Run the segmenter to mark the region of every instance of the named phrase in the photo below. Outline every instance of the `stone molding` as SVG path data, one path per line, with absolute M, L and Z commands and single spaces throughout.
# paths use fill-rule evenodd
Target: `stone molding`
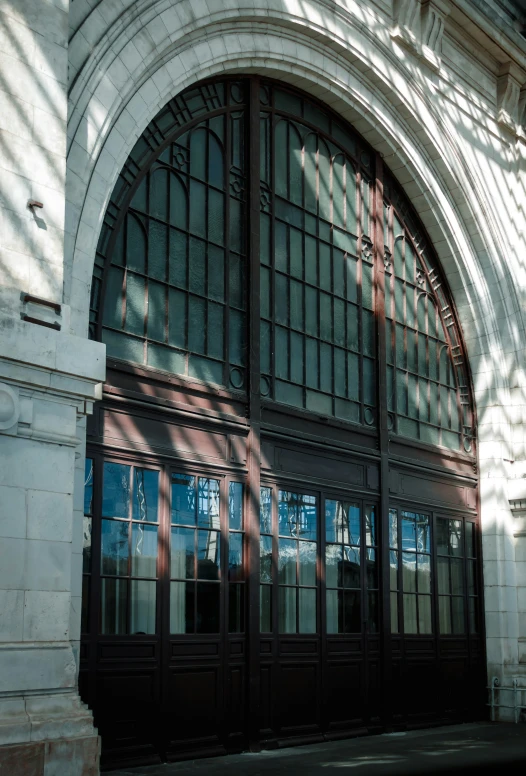
M 497 100 L 498 122 L 500 126 L 517 135 L 522 132 L 521 128 L 524 120 L 524 112 L 526 104 L 526 90 L 521 88 L 526 84 L 526 72 L 519 67 L 513 62 L 509 61 L 500 68 L 500 73 L 497 79 Z
M 18 392 L 5 383 L 0 383 L 0 432 L 7 432 L 13 429 L 18 423 L 20 415 L 20 401 Z

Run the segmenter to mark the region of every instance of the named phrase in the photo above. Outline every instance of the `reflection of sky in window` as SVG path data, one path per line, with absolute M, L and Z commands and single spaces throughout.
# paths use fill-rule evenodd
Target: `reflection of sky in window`
M 199 478 L 198 491 L 198 524 L 209 527 L 219 528 L 219 482 L 213 479 Z
M 128 518 L 129 514 L 128 510 L 130 494 L 130 467 L 126 465 L 106 462 L 104 466 L 103 510 L 103 516 L 112 517 Z
M 158 486 L 159 472 L 152 470 L 135 468 L 134 473 L 134 483 L 133 506 L 132 516 L 134 520 L 138 520 L 152 522 L 157 522 L 158 518 L 157 514 L 158 510 Z
M 326 542 L 330 542 L 360 545 L 360 508 L 358 505 L 340 501 L 332 500 L 326 500 L 325 505 L 326 531 Z
M 409 512 L 402 512 L 401 528 L 402 538 L 402 549 L 411 551 L 430 552 L 430 529 L 428 516 Z
M 315 496 L 279 491 L 279 531 L 280 535 L 289 535 L 298 538 L 306 539 L 315 541 L 317 537 L 317 514 L 316 501 Z
M 189 475 L 179 474 L 173 474 L 172 479 L 172 523 L 187 525 L 195 525 L 196 520 L 195 515 L 196 504 L 195 497 L 195 477 Z

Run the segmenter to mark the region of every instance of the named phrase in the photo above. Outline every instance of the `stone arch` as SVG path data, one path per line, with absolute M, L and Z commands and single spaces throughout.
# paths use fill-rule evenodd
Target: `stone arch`
M 135 141 L 165 102 L 194 82 L 222 73 L 258 72 L 293 84 L 323 101 L 353 125 L 384 158 L 388 167 L 399 179 L 431 237 L 452 291 L 468 351 L 477 405 L 483 505 L 481 514 L 488 524 L 507 523 L 511 516 L 507 509 L 505 460 L 513 457 L 510 386 L 522 324 L 514 326 L 513 315 L 520 316 L 513 280 L 505 260 L 505 239 L 489 201 L 479 189 L 475 175 L 463 159 L 452 129 L 397 57 L 390 43 L 380 46 L 361 19 L 339 17 L 337 35 L 336 24 L 321 26 L 326 10 L 318 1 L 309 5 L 318 15 L 314 22 L 298 16 L 300 5 L 286 1 L 262 2 L 249 14 L 226 9 L 199 15 L 190 0 L 173 5 L 164 1 L 158 3 L 144 2 L 126 26 L 125 14 L 106 30 L 75 79 L 72 90 L 71 137 L 68 160 L 68 228 L 71 243 L 66 256 L 65 302 L 71 306 L 71 331 L 86 336 L 90 285 L 97 239 L 113 185 Z M 165 29 L 131 75 L 124 63 L 125 49 L 131 43 L 140 50 L 142 30 L 152 26 L 156 8 Z M 500 408 L 496 426 L 492 407 Z M 183 8 L 195 10 L 184 16 Z M 289 12 L 298 5 L 297 14 Z

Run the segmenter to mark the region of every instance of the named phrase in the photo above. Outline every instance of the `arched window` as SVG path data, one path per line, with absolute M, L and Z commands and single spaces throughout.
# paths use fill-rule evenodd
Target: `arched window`
M 480 560 L 472 399 L 459 326 L 435 253 L 403 192 L 378 155 L 338 115 L 292 88 L 259 78 L 235 78 L 198 84 L 172 99 L 149 124 L 131 152 L 111 196 L 98 245 L 91 296 L 90 335 L 107 345 L 108 382 L 88 433 L 81 679 L 85 699 L 95 704 L 104 747 L 135 756 L 149 748 L 170 759 L 203 747 L 245 747 L 248 728 L 262 741 L 319 734 L 333 736 L 355 727 L 377 729 L 383 719 L 431 719 L 465 710 L 465 698 L 478 710 L 483 677 L 480 596 Z
M 457 323 L 434 254 L 397 184 L 384 172 L 384 223 L 379 226 L 374 154 L 352 130 L 319 106 L 279 87 L 263 84 L 259 93 L 259 214 L 250 213 L 246 194 L 255 175 L 252 138 L 248 136 L 248 94 L 245 82 L 225 82 L 194 88 L 173 99 L 151 123 L 132 152 L 112 196 L 99 243 L 92 294 L 91 333 L 106 343 L 108 356 L 242 392 L 247 388 L 248 348 L 257 346 L 247 316 L 248 300 L 260 313 L 260 398 L 352 423 L 377 427 L 379 402 L 387 404 L 389 432 L 454 449 L 473 450 L 469 387 Z M 257 229 L 260 276 L 256 287 L 249 271 L 248 234 Z M 382 230 L 386 249 L 375 270 L 375 241 Z M 378 365 L 378 337 L 385 324 L 385 364 Z M 379 263 L 384 261 L 385 297 L 379 305 Z M 381 375 L 385 368 L 385 392 Z

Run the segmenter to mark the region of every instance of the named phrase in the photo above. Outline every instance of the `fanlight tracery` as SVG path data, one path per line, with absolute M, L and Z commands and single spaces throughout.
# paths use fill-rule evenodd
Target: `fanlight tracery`
M 379 427 L 379 402 L 387 402 L 389 432 L 471 453 L 473 426 L 469 385 L 456 318 L 432 251 L 401 190 L 389 174 L 383 170 L 384 217 L 381 223 L 374 154 L 361 138 L 328 111 L 292 91 L 268 82 L 261 83 L 258 102 L 248 100 L 249 80 L 200 84 L 173 98 L 151 122 L 132 151 L 113 192 L 99 241 L 92 287 L 90 334 L 106 343 L 108 356 L 223 387 L 242 397 L 249 383 L 249 347 L 259 349 L 261 399 L 359 425 Z M 249 231 L 259 235 L 259 294 L 253 294 L 253 270 L 249 272 Z M 259 308 L 260 338 L 257 344 L 249 330 L 247 311 L 255 305 Z M 248 150 L 254 148 L 252 111 L 259 111 L 259 163 Z M 255 175 L 259 182 L 259 215 L 247 196 Z M 385 319 L 379 301 L 381 273 L 385 279 Z M 385 331 L 385 362 L 379 361 L 380 332 Z

